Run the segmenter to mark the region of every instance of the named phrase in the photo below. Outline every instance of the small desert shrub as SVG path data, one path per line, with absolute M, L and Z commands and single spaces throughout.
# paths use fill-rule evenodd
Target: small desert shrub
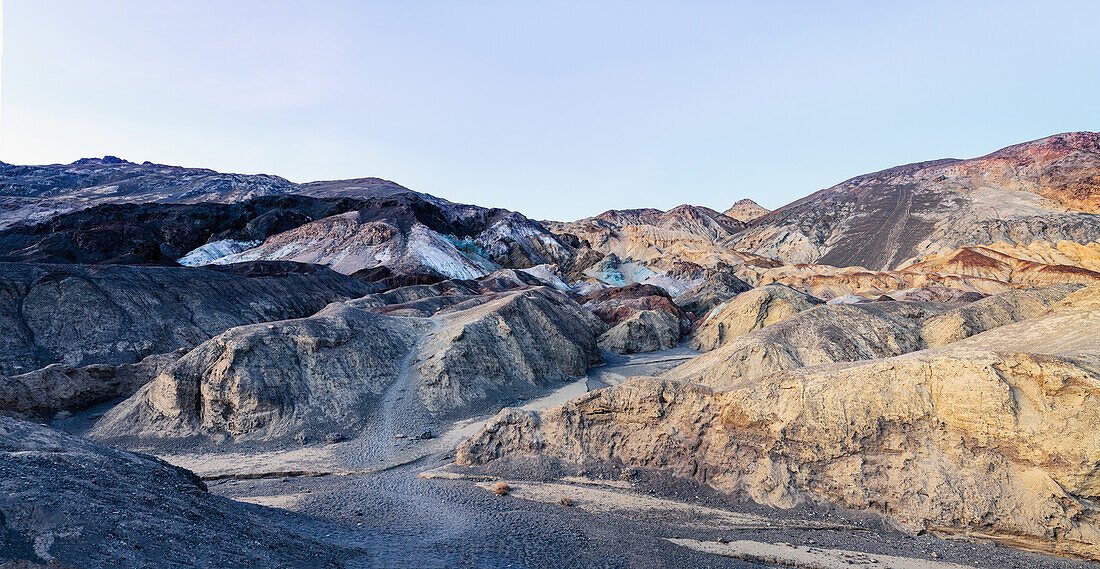
M 569 497 L 565 496 L 563 496 L 559 501 L 560 505 L 565 506 L 570 506 L 572 505 L 572 501 Z
M 504 482 L 499 482 L 494 486 L 493 491 L 494 493 L 501 496 L 508 495 L 511 489 L 510 485 Z

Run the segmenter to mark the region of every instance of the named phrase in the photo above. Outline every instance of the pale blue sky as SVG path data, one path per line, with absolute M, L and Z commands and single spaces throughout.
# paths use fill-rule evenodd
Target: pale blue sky
M 0 161 L 49 164 L 104 154 L 236 172 L 278 174 L 297 181 L 376 175 L 456 201 L 514 208 L 538 218 L 574 219 L 612 208 L 673 206 L 690 202 L 720 209 L 745 196 L 773 208 L 860 173 L 929 158 L 977 156 L 1014 143 L 1070 130 L 1100 130 L 1100 2 L 550 2 L 96 1 L 8 0 L 4 1 Z

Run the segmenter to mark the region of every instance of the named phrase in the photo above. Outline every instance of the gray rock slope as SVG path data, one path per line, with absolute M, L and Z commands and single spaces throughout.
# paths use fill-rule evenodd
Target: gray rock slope
M 194 474 L 151 457 L 118 450 L 20 420 L 0 416 L 0 560 L 21 559 L 43 562 L 54 560 L 79 569 L 136 568 L 190 568 L 261 567 L 310 568 L 335 567 L 349 552 L 273 524 L 274 511 L 213 496 Z
M 179 359 L 187 350 L 182 348 L 173 352 L 151 355 L 136 363 L 115 366 L 96 364 L 76 368 L 66 364 L 51 364 L 43 368 L 8 378 L 0 382 L 0 413 L 48 418 L 60 411 L 75 412 L 106 401 L 131 395 Z
M 668 372 L 667 377 L 718 387 L 725 387 L 777 371 L 829 363 L 862 361 L 896 356 L 915 351 L 946 345 L 997 327 L 1040 315 L 1083 286 L 1076 284 L 1062 284 L 1036 289 L 1007 292 L 961 306 L 938 303 L 878 302 L 850 305 L 825 305 L 801 311 L 758 330 L 735 337 L 719 347 Z M 745 298 L 745 307 L 756 307 L 755 296 Z M 714 338 L 704 323 L 702 339 Z M 755 321 L 750 310 L 748 321 Z
M 929 319 L 924 325 L 921 334 L 929 347 L 936 347 L 951 343 L 997 327 L 1037 316 L 1045 312 L 1068 295 L 1083 288 L 1083 284 L 1065 283 L 1039 288 L 1004 292 L 954 309 Z
M 662 310 L 643 310 L 622 321 L 600 336 L 598 342 L 601 348 L 620 354 L 644 353 L 670 349 L 679 344 L 681 333 L 680 320 L 674 315 Z
M 361 430 L 376 415 L 388 389 L 395 385 L 417 395 L 416 407 L 438 417 L 464 410 L 483 409 L 535 392 L 566 378 L 584 375 L 589 365 L 600 359 L 595 337 L 603 328 L 598 319 L 556 290 L 542 287 L 482 295 L 442 310 L 431 318 L 388 316 L 336 302 L 312 317 L 232 328 L 197 347 L 131 397 L 110 411 L 94 427 L 89 436 L 105 439 L 120 437 L 177 437 L 221 433 L 262 441 L 304 432 L 323 433 L 326 429 Z
M 415 365 L 421 382 L 417 390 L 428 409 L 436 415 L 474 408 L 489 402 L 511 401 L 517 396 L 533 395 L 562 380 L 583 376 L 590 365 L 601 360 L 596 338 L 606 327 L 601 320 L 572 300 L 551 288 L 539 287 L 530 290 L 492 294 L 442 311 L 434 318 L 439 329 L 428 336 L 419 349 Z
M 149 436 L 185 436 L 198 433 L 256 434 L 270 436 L 291 435 L 306 424 L 324 430 L 362 418 L 373 410 L 373 402 L 400 372 L 401 365 L 418 335 L 418 329 L 408 321 L 381 316 L 336 302 L 312 317 L 232 328 L 197 347 L 131 397 L 110 411 L 93 429 L 91 436 L 134 434 Z
M 0 263 L 0 377 L 23 373 L 57 362 L 77 367 L 93 364 L 117 365 L 135 362 L 150 354 L 169 352 L 179 348 L 194 346 L 231 327 L 258 322 L 307 316 L 338 300 L 370 293 L 374 286 L 319 268 L 307 274 L 288 274 L 267 278 L 249 278 L 226 272 L 184 268 L 122 266 L 41 265 Z

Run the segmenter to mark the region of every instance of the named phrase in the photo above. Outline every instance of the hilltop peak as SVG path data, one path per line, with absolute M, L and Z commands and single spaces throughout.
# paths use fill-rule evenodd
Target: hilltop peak
M 106 155 L 101 158 L 93 157 L 81 158 L 72 162 L 73 165 L 92 164 L 129 164 L 131 162 L 112 155 Z
M 748 223 L 770 212 L 771 211 L 750 199 L 746 198 L 737 201 L 727 210 L 723 213 L 727 216 L 742 222 Z

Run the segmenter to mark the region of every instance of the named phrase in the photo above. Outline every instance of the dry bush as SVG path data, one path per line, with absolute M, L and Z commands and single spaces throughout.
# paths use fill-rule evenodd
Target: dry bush
M 508 495 L 511 489 L 510 485 L 504 482 L 499 482 L 494 486 L 493 491 L 494 493 L 501 496 Z
M 573 502 L 572 501 L 568 496 L 563 496 L 559 501 L 560 505 L 565 506 L 571 506 Z

